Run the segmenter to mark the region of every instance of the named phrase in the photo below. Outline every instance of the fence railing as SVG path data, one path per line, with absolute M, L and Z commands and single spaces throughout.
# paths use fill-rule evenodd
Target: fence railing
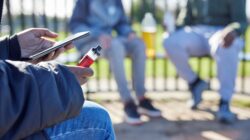
M 59 33 L 62 38 L 63 38 L 69 34 L 68 29 L 68 20 L 71 15 L 74 5 L 75 0 L 5 0 L 5 9 L 1 31 L 2 34 L 14 34 L 14 33 L 30 27 L 45 27 Z M 146 80 L 146 86 L 149 91 L 168 91 L 187 90 L 186 82 L 179 78 L 169 60 L 163 55 L 152 58 L 148 58 L 146 72 L 147 73 Z M 116 91 L 117 89 L 108 65 L 107 61 L 100 59 L 95 64 L 93 68 L 95 69 L 95 74 L 94 78 L 90 80 L 86 86 L 87 86 L 88 91 Z M 125 8 L 132 21 L 137 21 L 141 20 L 137 9 L 139 4 L 139 8 L 144 7 L 141 15 L 149 11 L 153 13 L 157 17 L 158 15 L 158 21 L 161 20 L 162 12 L 166 6 L 160 7 L 157 7 L 162 4 L 157 4 L 155 0 L 147 0 L 143 1 L 137 0 L 126 1 Z M 214 61 L 209 57 L 204 57 L 200 58 L 192 58 L 191 62 L 192 66 L 199 75 L 210 83 L 210 90 L 214 90 L 218 89 L 218 82 L 215 77 L 216 74 Z M 247 48 L 245 48 L 240 58 L 241 62 L 239 67 L 239 71 L 236 88 L 236 92 L 250 94 L 250 67 L 249 56 L 247 56 Z M 126 66 L 128 77 L 131 75 L 131 63 L 128 58 L 126 61 Z M 65 61 L 70 60 L 69 55 L 65 55 Z M 161 44 L 162 39 L 157 39 L 159 47 Z M 165 5 L 167 0 L 160 1 Z M 165 53 L 160 49 L 159 54 Z M 160 33 L 157 38 L 161 38 Z

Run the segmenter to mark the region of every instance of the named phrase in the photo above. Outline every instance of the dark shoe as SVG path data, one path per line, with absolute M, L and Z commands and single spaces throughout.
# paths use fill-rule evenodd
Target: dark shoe
M 139 125 L 143 123 L 144 122 L 140 119 L 140 115 L 137 111 L 137 107 L 133 101 L 131 101 L 127 102 L 124 106 L 125 116 L 125 122 L 131 125 Z
M 139 103 L 138 112 L 141 114 L 148 115 L 146 116 L 153 117 L 160 117 L 161 115 L 161 111 L 157 109 L 152 105 L 151 100 L 144 98 L 146 99 L 141 100 Z
M 216 115 L 217 120 L 222 123 L 227 124 L 231 124 L 237 120 L 237 115 L 231 112 L 230 109 L 230 105 L 228 101 L 222 101 L 221 99 L 219 106 L 219 110 Z
M 196 81 L 191 84 L 189 84 L 189 89 L 192 95 L 192 99 L 189 101 L 189 105 L 191 109 L 197 109 L 197 108 L 199 104 L 202 100 L 202 93 L 203 91 L 208 89 L 208 83 L 204 81 L 199 78 L 198 77 Z

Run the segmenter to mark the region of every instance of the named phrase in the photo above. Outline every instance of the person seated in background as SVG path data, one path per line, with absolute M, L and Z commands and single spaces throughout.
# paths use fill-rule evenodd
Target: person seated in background
M 72 43 L 63 48 L 59 49 L 36 61 L 31 61 L 33 64 L 26 62 L 21 62 L 20 60 L 33 54 L 39 50 L 48 48 L 53 46 L 54 42 L 48 40 L 43 37 L 55 38 L 58 35 L 46 29 L 38 28 L 34 28 L 32 29 L 28 29 L 10 37 L 4 37 L 0 38 L 0 114 L 0 139 L 4 140 L 35 139 L 33 140 L 48 139 L 62 139 L 73 140 L 82 139 L 91 140 L 89 139 L 99 140 L 103 139 L 108 140 L 114 140 L 115 138 L 111 121 L 109 115 L 105 109 L 99 105 L 84 100 L 82 90 L 80 85 L 84 84 L 87 80 L 87 78 L 93 75 L 93 71 L 89 68 L 83 68 L 75 66 L 67 66 L 50 63 L 43 63 L 35 64 L 41 61 L 50 60 L 55 58 L 66 49 L 72 48 Z M 0 1 L 0 24 L 2 12 L 3 1 Z
M 192 93 L 192 100 L 190 103 L 191 109 L 196 109 L 202 100 L 202 92 L 208 88 L 208 83 L 201 79 L 197 74 L 192 71 L 188 62 L 190 56 L 198 56 L 211 55 L 215 60 L 217 67 L 217 75 L 220 85 L 219 91 L 220 95 L 219 109 L 216 115 L 217 119 L 221 122 L 228 123 L 234 122 L 237 118 L 236 114 L 232 113 L 230 110 L 230 103 L 233 93 L 234 93 L 235 81 L 237 74 L 237 67 L 239 60 L 238 55 L 244 45 L 243 39 L 239 36 L 244 35 L 247 25 L 245 10 L 245 0 L 203 0 L 188 0 L 186 8 L 181 12 L 177 21 L 178 25 L 182 27 L 164 40 L 164 46 L 168 56 L 175 66 L 179 75 L 188 82 L 190 92 Z
M 135 33 L 132 29 L 128 22 L 128 20 L 125 15 L 121 0 L 78 0 L 75 5 L 74 11 L 69 24 L 70 32 L 75 33 L 90 30 L 92 36 L 85 40 L 76 42 L 75 44 L 79 52 L 82 54 L 86 53 L 89 48 L 95 44 L 101 44 L 104 51 L 103 55 L 107 58 L 109 62 L 116 81 L 121 98 L 124 104 L 125 117 L 125 121 L 130 124 L 134 125 L 143 123 L 140 118 L 140 114 L 145 114 L 151 117 L 158 117 L 162 114 L 159 110 L 154 107 L 149 99 L 145 97 L 145 92 L 146 92 L 144 84 L 145 82 L 145 46 L 143 42 Z M 130 56 L 132 60 L 132 73 L 133 87 L 135 91 L 138 102 L 138 107 L 136 104 L 131 95 L 131 93 L 128 87 L 128 83 L 125 74 L 124 64 L 124 60 L 126 56 Z M 112 31 L 116 31 L 117 35 L 113 35 Z

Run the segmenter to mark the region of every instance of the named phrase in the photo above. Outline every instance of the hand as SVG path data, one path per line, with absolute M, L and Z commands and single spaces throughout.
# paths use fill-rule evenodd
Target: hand
M 89 77 L 91 77 L 93 74 L 93 70 L 90 68 L 85 68 L 77 66 L 67 66 L 70 71 L 74 74 L 78 81 L 80 85 L 82 85 L 86 83 Z
M 26 58 L 33 54 L 34 54 L 40 51 L 48 48 L 53 46 L 55 42 L 45 38 L 56 38 L 58 35 L 56 33 L 52 32 L 47 29 L 41 28 L 32 28 L 23 31 L 19 33 L 17 33 L 19 43 L 21 48 L 21 56 L 22 58 Z M 55 59 L 61 53 L 73 47 L 73 45 L 72 44 L 68 44 L 68 45 L 57 50 L 43 57 L 38 60 L 32 61 L 33 63 L 37 63 L 41 61 L 46 61 Z
M 99 41 L 104 49 L 105 49 L 109 48 L 111 44 L 112 39 L 113 38 L 109 35 L 104 34 L 99 37 Z
M 222 47 L 227 48 L 231 46 L 234 40 L 237 36 L 237 34 L 235 30 L 230 28 L 225 28 L 222 32 Z
M 137 38 L 137 35 L 133 32 L 128 35 L 128 39 L 129 41 L 133 40 Z

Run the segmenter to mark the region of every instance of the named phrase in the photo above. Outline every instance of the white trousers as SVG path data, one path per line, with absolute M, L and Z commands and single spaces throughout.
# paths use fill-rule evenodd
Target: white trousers
M 219 27 L 203 25 L 196 25 L 198 26 L 186 27 L 172 34 L 164 40 L 164 46 L 169 58 L 175 66 L 179 75 L 189 83 L 192 83 L 197 77 L 196 73 L 192 70 L 188 62 L 190 56 L 198 56 L 211 55 L 214 59 L 216 63 L 217 67 L 217 75 L 220 85 L 219 91 L 222 99 L 228 101 L 230 101 L 234 92 L 235 82 L 237 74 L 237 70 L 239 59 L 238 55 L 244 45 L 244 41 L 240 37 L 236 38 L 232 44 L 229 48 L 223 48 L 221 45 L 221 31 L 224 27 Z

